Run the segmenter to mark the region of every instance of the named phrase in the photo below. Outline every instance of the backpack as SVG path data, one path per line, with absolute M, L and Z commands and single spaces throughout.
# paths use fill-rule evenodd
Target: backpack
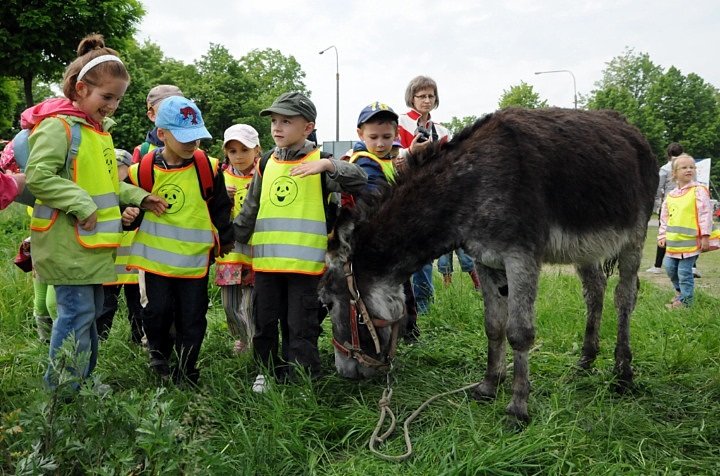
M 206 153 L 197 148 L 193 155 L 197 175 L 203 199 L 207 201 L 212 198 L 215 178 L 210 160 Z M 154 175 L 153 171 L 156 152 L 162 149 L 156 149 L 143 155 L 138 167 L 138 185 L 146 191 L 151 192 L 154 184 Z
M 338 198 L 333 196 L 336 192 L 328 192 L 325 179 L 325 171 L 321 175 L 322 194 L 325 212 L 326 224 L 328 233 L 330 233 L 333 229 L 339 213 Z M 273 150 L 272 149 L 262 155 L 258 165 L 259 171 L 261 176 L 265 169 L 266 165 L 272 154 Z M 329 158 L 333 157 L 333 154 L 322 151 L 320 153 L 320 158 Z
M 14 160 L 21 172 L 24 172 L 29 158 L 30 149 L 29 146 L 29 137 L 33 129 L 22 129 L 12 140 L 6 147 L 5 160 Z M 71 162 L 77 157 L 81 140 L 81 125 L 75 122 L 71 127 L 65 120 L 60 119 L 65 127 L 68 138 L 69 146 L 64 167 L 69 170 Z M 21 194 L 16 197 L 15 201 L 29 206 L 34 206 L 35 198 L 26 187 Z M 12 151 L 12 157 L 10 157 L 8 151 Z

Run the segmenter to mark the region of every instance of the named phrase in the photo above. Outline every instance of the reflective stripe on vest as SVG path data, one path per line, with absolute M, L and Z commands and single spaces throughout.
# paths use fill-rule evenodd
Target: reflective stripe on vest
M 668 213 L 668 223 L 666 233 L 666 248 L 668 252 L 675 253 L 687 253 L 696 251 L 700 249 L 700 235 L 698 223 L 698 217 L 696 205 L 696 187 L 690 187 L 683 195 L 676 197 L 670 195 L 666 198 Z
M 231 185 L 235 187 L 235 191 L 233 208 L 231 212 L 231 221 L 238 215 L 241 209 L 248 190 L 248 186 L 252 179 L 252 175 L 235 175 L 230 166 L 223 172 L 226 185 Z M 238 264 L 251 265 L 253 253 L 251 244 L 246 244 L 234 242 L 234 247 L 229 253 L 222 257 L 217 257 L 216 262 L 220 264 Z
M 75 224 L 76 236 L 79 243 L 85 248 L 118 247 L 122 236 L 122 229 L 119 205 L 119 184 L 115 156 L 112 139 L 109 134 L 97 131 L 91 127 L 85 125 L 81 126 L 81 144 L 76 157 L 70 166 L 72 171 L 72 180 L 89 194 L 97 208 L 96 212 L 97 222 L 96 227 L 90 231 L 83 230 L 79 225 Z M 36 231 L 46 231 L 53 225 L 59 211 L 45 205 L 40 200 L 36 200 L 30 227 Z
M 202 197 L 194 162 L 182 168 L 168 170 L 157 166 L 153 166 L 154 180 L 152 193 L 163 197 L 169 205 L 164 214 L 158 217 L 151 213 L 146 213 L 134 239 L 128 261 L 128 267 L 142 269 L 160 275 L 188 278 L 202 277 L 206 275 L 209 264 L 209 252 L 217 240 L 206 203 Z M 132 183 L 137 184 L 138 164 L 133 164 L 128 171 Z M 217 170 L 217 159 L 210 158 L 214 170 Z
M 355 163 L 360 157 L 365 157 L 374 161 L 379 164 L 385 177 L 386 181 L 390 184 L 395 183 L 395 168 L 393 163 L 391 159 L 382 159 L 371 153 L 366 151 L 361 151 L 353 153 L 349 161 L 351 163 Z
M 133 242 L 136 232 L 137 231 L 128 231 L 123 233 L 123 235 L 120 246 L 117 250 L 115 261 L 115 269 L 117 276 L 116 281 L 104 284 L 108 285 L 131 284 L 138 284 L 138 269 L 128 269 L 127 266 L 130 253 L 130 248 Z
M 301 163 L 320 160 L 320 151 L 316 150 L 297 161 L 278 161 L 273 155 L 268 161 L 263 174 L 259 210 L 252 239 L 253 249 L 253 267 L 256 271 L 273 272 L 286 272 L 316 275 L 323 273 L 325 266 L 325 252 L 327 248 L 327 233 L 322 192 L 322 175 L 318 174 L 305 177 L 290 176 L 290 170 Z

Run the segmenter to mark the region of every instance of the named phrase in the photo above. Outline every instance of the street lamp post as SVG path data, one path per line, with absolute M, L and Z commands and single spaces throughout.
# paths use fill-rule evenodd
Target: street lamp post
M 322 54 L 330 49 L 334 49 L 336 58 L 336 141 L 339 141 L 339 80 L 340 82 L 339 68 L 338 51 L 334 44 L 333 45 L 319 52 L 319 54 Z
M 561 69 L 563 70 L 558 70 L 540 71 L 533 73 L 536 75 L 552 73 L 569 73 L 572 77 L 573 81 L 574 95 L 574 108 L 577 109 L 577 95 L 576 80 L 575 76 L 572 72 L 572 71 L 565 69 Z

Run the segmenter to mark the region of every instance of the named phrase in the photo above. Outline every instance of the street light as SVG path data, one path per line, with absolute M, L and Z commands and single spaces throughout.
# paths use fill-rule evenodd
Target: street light
M 330 49 L 334 49 L 336 58 L 336 141 L 339 141 L 339 80 L 340 82 L 339 68 L 338 51 L 336 47 L 333 45 L 319 52 L 319 54 L 322 54 Z
M 563 69 L 561 70 L 540 71 L 533 73 L 536 75 L 552 73 L 563 73 L 561 72 L 569 73 L 572 77 L 573 81 L 574 95 L 574 108 L 577 109 L 577 96 L 576 79 L 574 74 L 569 70 Z

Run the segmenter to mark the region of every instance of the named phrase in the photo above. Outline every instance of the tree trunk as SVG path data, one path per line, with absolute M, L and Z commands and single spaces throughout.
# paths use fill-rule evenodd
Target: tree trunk
M 34 105 L 33 93 L 32 90 L 34 75 L 31 73 L 27 73 L 23 78 L 24 88 L 24 92 L 26 104 L 27 107 L 30 107 Z

